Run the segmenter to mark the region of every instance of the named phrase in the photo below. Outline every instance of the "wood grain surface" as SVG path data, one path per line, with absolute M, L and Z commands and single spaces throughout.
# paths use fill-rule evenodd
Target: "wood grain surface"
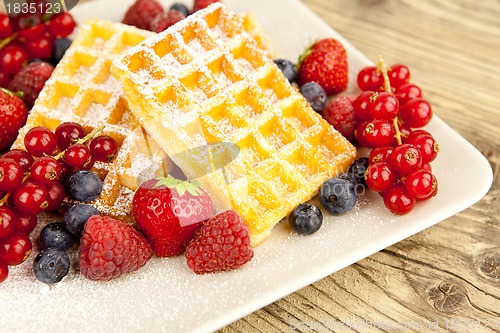
M 494 0 L 302 0 L 306 5 L 372 60 L 382 53 L 388 63 L 402 62 L 410 67 L 414 81 L 419 84 L 438 115 L 474 145 L 488 158 L 494 171 L 494 183 L 488 194 L 476 205 L 420 233 L 294 293 L 220 330 L 225 333 L 242 332 L 500 332 L 500 180 L 498 176 L 500 161 L 500 1 Z

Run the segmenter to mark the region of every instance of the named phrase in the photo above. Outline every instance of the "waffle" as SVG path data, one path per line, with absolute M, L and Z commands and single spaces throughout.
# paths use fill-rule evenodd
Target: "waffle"
M 18 148 L 23 148 L 23 139 L 28 130 L 35 126 L 44 126 L 54 131 L 61 122 L 72 121 L 79 123 L 89 132 L 97 127 L 105 126 L 102 134 L 109 135 L 117 141 L 119 149 L 115 159 L 110 163 L 96 162 L 93 169 L 103 180 L 103 192 L 97 200 L 91 203 L 102 213 L 128 222 L 132 222 L 131 205 L 133 192 L 141 182 L 155 176 L 161 176 L 167 173 L 171 164 L 166 155 L 145 132 L 127 106 L 120 83 L 110 73 L 110 64 L 119 54 L 154 34 L 121 24 L 108 22 L 96 19 L 90 19 L 81 26 L 79 33 L 45 85 L 29 115 L 26 126 L 22 128 L 14 146 Z M 65 203 L 69 205 L 74 203 L 67 199 Z
M 250 227 L 252 245 L 257 245 L 269 236 L 272 228 L 298 205 L 311 199 L 325 180 L 341 173 L 351 164 L 356 155 L 356 149 L 313 110 L 296 88 L 292 87 L 272 60 L 266 56 L 252 36 L 245 32 L 244 21 L 221 4 L 217 3 L 192 15 L 183 21 L 128 51 L 119 59 L 113 62 L 112 73 L 121 81 L 132 111 L 140 123 L 165 150 L 169 156 L 183 171 L 189 179 L 197 179 L 210 194 L 218 210 L 235 209 Z

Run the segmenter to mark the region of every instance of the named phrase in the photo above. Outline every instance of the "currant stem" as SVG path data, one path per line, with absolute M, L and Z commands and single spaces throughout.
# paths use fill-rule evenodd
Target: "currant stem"
M 6 204 L 9 198 L 12 193 L 13 192 L 10 192 L 6 193 L 0 200 L 0 207 Z M 23 183 L 30 177 L 31 173 L 29 172 L 27 172 L 24 176 L 22 182 L 20 183 Z
M 379 55 L 379 59 L 378 64 L 377 66 L 383 76 L 384 82 L 383 90 L 388 92 L 392 94 L 393 93 L 389 78 L 388 73 L 387 67 L 383 58 L 382 55 Z M 396 116 L 393 120 L 393 126 L 395 130 L 395 137 L 399 146 L 402 144 L 401 133 L 399 127 L 398 121 L 398 117 Z
M 81 144 L 85 143 L 99 133 L 104 130 L 105 126 L 101 126 L 96 128 L 91 132 L 84 137 L 75 142 L 74 144 Z M 57 160 L 64 156 L 64 153 L 65 151 L 60 152 L 60 153 L 53 157 L 56 161 Z
M 14 33 L 10 36 L 0 41 L 0 50 L 4 48 L 6 46 L 17 37 L 18 33 L 16 33 L 18 32 Z

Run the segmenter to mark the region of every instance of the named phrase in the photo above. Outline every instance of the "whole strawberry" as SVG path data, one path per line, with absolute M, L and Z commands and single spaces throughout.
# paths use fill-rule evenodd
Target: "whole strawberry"
M 300 85 L 313 81 L 319 83 L 324 89 L 328 96 L 344 91 L 347 87 L 348 79 L 348 64 L 346 51 L 341 43 L 334 39 L 330 38 L 321 40 L 312 45 L 301 57 L 299 61 L 298 81 Z
M 179 11 L 175 10 L 171 10 L 164 12 L 154 18 L 150 25 L 150 30 L 157 33 L 161 32 L 165 30 L 172 25 L 180 21 L 185 18 L 185 15 Z
M 156 0 L 136 0 L 134 4 L 130 6 L 125 15 L 122 21 L 124 24 L 131 25 L 137 27 L 141 29 L 150 30 L 150 24 L 154 18 L 163 12 L 163 8 L 161 4 Z
M 27 119 L 28 113 L 26 106 L 21 99 L 10 91 L 2 88 L 0 88 L 0 152 L 10 147 L 15 140 L 21 127 L 25 125 Z
M 185 254 L 188 266 L 197 274 L 231 270 L 241 267 L 252 259 L 254 255 L 253 250 L 250 245 L 249 229 L 242 219 L 239 214 L 232 210 L 228 210 L 213 217 L 204 223 L 194 238 L 189 244 Z
M 120 221 L 107 217 L 103 217 L 96 215 L 89 218 L 85 225 L 83 233 L 80 242 L 78 255 L 80 272 L 87 278 L 93 280 L 109 280 L 117 277 L 125 273 L 132 272 L 143 266 L 152 256 L 152 251 L 150 245 L 138 231 Z
M 22 92 L 23 96 L 22 98 L 29 110 L 33 107 L 34 103 L 43 87 L 45 83 L 52 74 L 54 67 L 48 63 L 43 61 L 37 61 L 29 64 L 18 72 L 9 84 L 9 90 L 16 92 Z
M 354 132 L 358 125 L 358 121 L 354 110 L 353 103 L 356 97 L 352 95 L 342 95 L 328 101 L 321 114 L 323 118 L 347 139 L 352 142 L 355 137 Z
M 211 4 L 213 3 L 220 2 L 220 0 L 194 0 L 193 9 L 194 10 L 191 12 L 195 12 L 201 9 L 203 9 L 207 7 Z
M 199 183 L 192 183 L 176 179 L 170 176 L 164 178 L 148 180 L 139 187 L 133 198 L 133 212 L 136 222 L 151 245 L 156 257 L 166 257 L 178 255 L 184 252 L 188 244 L 202 225 L 203 221 L 213 216 L 213 204 L 207 193 L 200 187 Z

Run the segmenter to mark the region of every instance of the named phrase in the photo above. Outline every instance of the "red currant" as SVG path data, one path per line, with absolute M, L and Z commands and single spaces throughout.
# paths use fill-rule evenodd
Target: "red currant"
M 14 232 L 17 219 L 17 216 L 13 210 L 9 208 L 4 206 L 0 206 L 0 240 L 5 238 L 7 237 Z
M 421 199 L 430 197 L 434 193 L 437 186 L 437 181 L 434 175 L 429 171 L 425 169 L 421 168 L 407 175 L 405 181 L 405 187 L 408 192 L 417 199 Z
M 7 263 L 2 260 L 0 260 L 0 284 L 5 281 L 8 275 L 8 267 Z
M 64 122 L 59 125 L 55 130 L 55 134 L 57 138 L 58 145 L 61 150 L 64 150 L 77 141 L 82 138 L 86 136 L 86 132 L 84 128 L 79 124 L 75 122 Z
M 76 26 L 76 23 L 70 13 L 65 12 L 53 19 L 49 23 L 49 28 L 53 35 L 59 37 L 66 37 L 70 35 L 74 30 Z
M 368 123 L 364 127 L 358 127 L 358 131 L 362 131 L 364 137 L 369 144 L 369 147 L 378 147 L 390 145 L 394 141 L 395 131 L 392 123 L 386 120 L 376 119 Z
M 368 159 L 369 157 L 369 163 L 372 164 L 378 162 L 387 162 L 388 160 L 389 155 L 393 152 L 393 148 L 389 146 L 384 146 L 382 147 L 377 147 L 371 150 Z
M 391 85 L 391 87 L 397 88 L 409 82 L 410 78 L 410 72 L 407 66 L 400 64 L 395 64 L 390 67 L 388 71 L 388 74 Z
M 372 91 L 366 91 L 362 93 L 354 100 L 353 105 L 354 110 L 357 117 L 362 120 L 371 120 L 372 118 L 369 111 L 370 107 L 370 104 L 377 98 L 378 94 Z
M 111 137 L 106 135 L 101 135 L 103 136 L 98 136 L 93 139 L 90 144 L 90 150 L 92 155 L 96 161 L 111 162 L 114 158 L 117 152 L 117 144 L 115 140 Z
M 47 27 L 47 26 L 43 24 L 39 24 L 31 28 L 19 31 L 19 36 L 28 40 L 36 39 L 42 37 L 46 31 Z
M 424 126 L 428 124 L 432 117 L 432 109 L 430 104 L 425 100 L 421 98 L 417 98 L 408 102 L 400 108 L 400 117 L 402 122 L 413 128 L 419 128 Z
M 11 44 L 3 48 L 0 52 L 0 66 L 2 70 L 9 74 L 15 74 L 19 72 L 19 71 L 28 60 L 28 55 L 25 49 L 21 46 L 17 44 Z
M 23 150 L 17 149 L 12 149 L 4 154 L 1 158 L 9 158 L 14 160 L 23 168 L 24 172 L 29 172 L 34 161 L 33 157 L 27 152 Z
M 38 157 L 45 155 L 51 155 L 55 151 L 57 144 L 57 140 L 55 134 L 48 129 L 42 126 L 34 127 L 28 131 L 24 139 L 24 143 L 25 147 L 29 153 L 33 156 Z
M 369 106 L 369 111 L 370 115 L 373 119 L 377 119 L 392 120 L 398 115 L 399 111 L 399 102 L 397 98 L 392 94 L 388 92 L 380 92 L 377 96 Z
M 422 93 L 421 89 L 416 85 L 412 83 L 406 83 L 399 87 L 395 90 L 395 94 L 399 101 L 400 105 L 404 105 L 405 104 L 411 100 L 417 98 L 421 98 L 423 94 Z
M 40 184 L 45 186 L 49 186 L 59 180 L 62 172 L 62 167 L 60 162 L 49 156 L 43 156 L 36 160 L 33 164 L 31 168 L 31 176 L 33 180 Z
M 405 142 L 412 144 L 420 151 L 422 158 L 422 163 L 424 164 L 432 162 L 437 157 L 439 150 L 439 146 L 433 136 L 428 132 L 424 130 L 416 130 L 407 137 Z
M 26 41 L 25 45 L 29 55 L 33 59 L 42 59 L 47 60 L 51 58 L 52 54 L 53 46 L 53 42 L 51 39 L 47 38 L 45 34 L 39 38 L 28 40 Z
M 395 183 L 396 179 L 396 175 L 388 163 L 384 162 L 377 162 L 369 165 L 365 174 L 365 180 L 368 187 L 373 190 L 377 192 L 383 192 Z
M 0 70 L 0 87 L 5 88 L 7 88 L 11 81 L 13 77 L 11 74 L 7 73 L 2 70 Z
M 3 39 L 11 36 L 13 33 L 10 23 L 9 17 L 4 13 L 0 13 L 0 39 Z
M 385 191 L 383 197 L 384 204 L 388 210 L 395 214 L 399 215 L 403 215 L 409 213 L 414 208 L 416 201 L 414 197 L 410 194 L 408 192 L 402 184 L 396 184 Z
M 49 203 L 49 198 L 47 189 L 43 186 L 32 182 L 25 182 L 14 192 L 13 199 L 14 204 L 18 211 L 23 215 L 29 216 L 30 215 L 36 215 L 40 213 L 48 207 Z
M 373 66 L 362 68 L 359 72 L 357 78 L 358 87 L 363 91 L 378 91 L 384 85 L 384 81 L 383 77 L 381 73 L 377 68 Z
M 91 153 L 89 147 L 83 144 L 75 144 L 70 146 L 65 150 L 64 155 L 64 159 L 67 164 L 74 167 L 80 168 L 90 163 L 91 159 Z
M 53 184 L 48 187 L 47 188 L 48 194 L 49 196 L 48 201 L 48 205 L 45 210 L 50 212 L 52 211 L 56 211 L 67 195 L 64 189 L 64 186 L 59 182 L 54 182 Z
M 18 265 L 22 263 L 27 259 L 30 254 L 32 250 L 32 242 L 28 236 L 20 232 L 14 232 L 13 234 L 6 238 L 0 241 L 0 260 L 4 261 L 10 266 L 14 266 Z
M 414 145 L 410 144 L 402 144 L 395 147 L 389 157 L 389 162 L 391 166 L 398 174 L 402 175 L 406 175 L 420 167 L 422 163 L 422 160 L 420 152 Z
M 15 230 L 16 230 L 25 234 L 28 235 L 34 230 L 37 224 L 37 217 L 36 215 L 32 215 L 28 216 L 18 215 L 17 223 L 15 225 Z
M 4 191 L 9 192 L 15 190 L 22 182 L 24 175 L 24 171 L 20 165 L 13 159 L 1 157 L 0 162 L 0 191 Z

